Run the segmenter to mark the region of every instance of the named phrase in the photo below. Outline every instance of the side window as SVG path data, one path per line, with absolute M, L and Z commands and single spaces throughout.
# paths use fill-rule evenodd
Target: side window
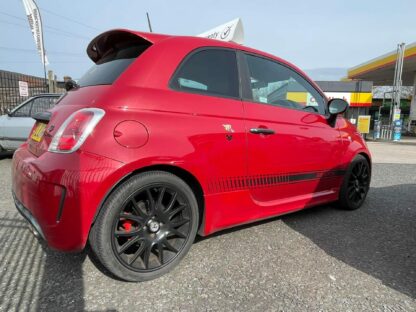
M 170 85 L 173 89 L 202 94 L 223 96 L 239 98 L 239 83 L 236 56 L 235 52 L 230 50 L 210 49 L 197 52 L 189 57 L 184 63 L 182 63 L 172 79 Z
M 276 62 L 259 57 L 246 54 L 250 77 L 250 81 L 253 100 L 257 102 L 283 107 L 300 110 L 325 114 L 325 100 L 315 88 L 306 80 L 296 72 L 289 68 Z
M 32 117 L 37 113 L 45 112 L 46 111 L 53 107 L 58 98 L 54 97 L 39 97 L 35 99 L 34 99 L 32 107 L 31 114 Z
M 13 112 L 12 116 L 15 117 L 30 117 L 30 112 L 33 101 L 33 100 L 27 103 Z

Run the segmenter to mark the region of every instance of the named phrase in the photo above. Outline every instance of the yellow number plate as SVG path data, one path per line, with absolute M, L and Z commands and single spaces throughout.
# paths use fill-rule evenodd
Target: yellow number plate
M 46 124 L 42 123 L 37 123 L 37 124 L 34 131 L 33 131 L 31 135 L 31 139 L 37 142 L 40 142 L 42 138 L 46 128 Z

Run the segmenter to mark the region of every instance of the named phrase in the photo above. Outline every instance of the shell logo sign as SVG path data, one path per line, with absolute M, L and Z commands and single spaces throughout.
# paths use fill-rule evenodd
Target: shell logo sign
M 329 99 L 335 98 L 339 98 L 343 99 L 348 102 L 351 107 L 368 107 L 372 106 L 372 93 L 370 92 L 324 92 Z
M 286 97 L 287 100 L 289 100 L 308 106 L 318 106 L 314 97 L 308 92 L 287 92 Z
M 343 99 L 348 102 L 351 107 L 372 107 L 372 92 L 324 92 L 328 98 L 328 99 L 339 98 Z M 298 103 L 310 106 L 316 106 L 314 98 L 307 92 L 287 92 L 286 99 L 294 101 Z

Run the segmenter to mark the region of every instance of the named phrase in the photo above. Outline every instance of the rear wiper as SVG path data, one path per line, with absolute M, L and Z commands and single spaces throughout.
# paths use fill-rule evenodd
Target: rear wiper
M 76 89 L 80 87 L 74 80 L 70 79 L 65 82 L 65 87 L 66 91 L 69 91 L 73 89 Z

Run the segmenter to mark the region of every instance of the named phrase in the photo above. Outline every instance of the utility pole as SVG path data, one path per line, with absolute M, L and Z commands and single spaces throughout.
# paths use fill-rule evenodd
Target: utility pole
M 397 51 L 397 55 L 395 67 L 393 88 L 393 92 L 391 112 L 391 124 L 393 132 L 393 141 L 400 141 L 401 135 L 402 126 L 400 112 L 401 91 L 402 83 L 402 77 L 404 58 L 405 47 L 405 43 L 400 43 L 402 44 L 398 44 Z
M 397 45 L 397 56 L 396 60 L 394 76 L 392 100 L 392 108 L 400 108 L 401 93 L 402 79 L 403 64 L 405 48 L 405 43 L 402 43 Z M 394 110 L 393 113 L 394 115 Z

